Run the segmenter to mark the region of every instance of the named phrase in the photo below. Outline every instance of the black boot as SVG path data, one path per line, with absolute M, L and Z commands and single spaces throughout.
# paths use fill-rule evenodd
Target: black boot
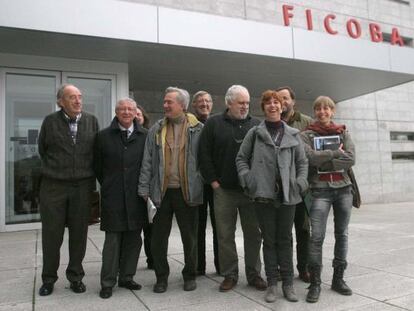
M 320 279 L 321 273 L 321 266 L 315 266 L 313 267 L 309 267 L 310 277 L 310 285 L 308 288 L 309 290 L 306 299 L 307 302 L 314 303 L 318 301 L 320 295 L 321 289 L 321 277 Z
M 334 265 L 334 272 L 332 282 L 331 289 L 343 295 L 347 295 L 348 296 L 352 295 L 352 291 L 348 286 L 343 279 L 344 273 L 345 268 L 346 270 L 346 264 L 342 264 L 335 267 Z

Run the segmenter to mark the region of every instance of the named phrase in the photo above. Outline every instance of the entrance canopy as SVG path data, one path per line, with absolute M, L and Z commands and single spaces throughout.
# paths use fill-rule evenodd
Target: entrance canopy
M 25 11 L 34 12 L 30 16 L 19 13 L 19 4 L 8 3 L 8 10 L 3 10 L 0 14 L 0 53 L 24 54 L 129 63 L 129 90 L 161 91 L 171 84 L 182 87 L 192 92 L 203 89 L 220 96 L 231 84 L 244 84 L 254 96 L 260 95 L 262 91 L 287 84 L 296 90 L 298 100 L 309 101 L 322 94 L 330 96 L 337 102 L 414 80 L 414 49 L 340 36 L 333 36 L 325 33 L 233 18 L 114 0 L 100 1 L 99 12 L 82 16 L 82 8 L 94 2 L 74 0 L 80 7 L 78 14 L 73 16 L 71 23 L 57 19 L 52 10 L 58 15 L 65 8 L 53 6 L 54 1 L 50 1 L 50 7 L 39 10 L 32 1 L 25 1 Z

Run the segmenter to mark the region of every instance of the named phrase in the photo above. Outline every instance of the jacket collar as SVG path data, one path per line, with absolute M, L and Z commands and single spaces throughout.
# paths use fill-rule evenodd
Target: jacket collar
M 231 118 L 228 114 L 228 107 L 222 114 L 222 116 L 225 121 L 232 122 L 234 121 L 242 123 L 250 121 L 251 117 L 249 113 L 245 119 L 235 119 Z
M 202 125 L 202 124 L 193 114 L 186 112 L 185 115 L 187 119 L 189 127 L 191 128 L 196 127 Z M 159 120 L 158 123 L 159 121 L 160 131 L 167 123 L 167 118 L 163 117 L 165 118 Z
M 131 135 L 135 133 L 145 133 L 145 129 L 138 123 L 137 119 L 133 119 L 134 129 Z M 115 131 L 119 131 L 122 129 L 120 129 L 117 117 L 115 116 L 111 122 L 110 128 Z
M 282 121 L 284 129 L 284 134 L 279 148 L 289 148 L 298 145 L 297 137 L 296 136 L 299 132 L 299 130 L 297 130 L 287 125 L 286 122 Z M 257 136 L 261 138 L 265 144 L 274 145 L 274 144 L 269 133 L 266 128 L 266 126 L 264 121 L 262 121 L 257 127 Z

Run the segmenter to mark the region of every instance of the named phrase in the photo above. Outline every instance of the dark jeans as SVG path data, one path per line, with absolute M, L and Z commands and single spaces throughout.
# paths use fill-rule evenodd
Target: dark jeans
M 204 201 L 203 205 L 200 205 L 199 210 L 198 236 L 198 265 L 197 272 L 205 272 L 206 268 L 206 226 L 207 224 L 208 206 L 210 210 L 210 217 L 213 234 L 214 265 L 217 273 L 219 274 L 220 272 L 219 266 L 218 247 L 216 228 L 214 209 L 214 200 L 213 191 L 210 185 L 204 185 Z
M 58 279 L 57 272 L 60 261 L 60 250 L 63 240 L 65 228 L 67 225 L 69 236 L 69 263 L 66 270 L 66 276 L 69 281 L 80 281 L 85 275 L 82 264 L 85 254 L 87 242 L 88 221 L 90 214 L 92 192 L 95 187 L 95 178 L 77 181 L 61 181 L 44 178 L 41 183 L 40 194 L 40 209 L 42 225 L 42 237 L 43 259 L 42 279 L 44 283 L 54 283 Z
M 101 283 L 101 287 L 112 287 L 116 284 L 118 276 L 120 276 L 118 282 L 123 282 L 133 280 L 133 277 L 136 273 L 137 266 L 140 250 L 142 245 L 141 232 L 141 228 L 136 231 L 114 232 L 105 232 L 105 239 L 102 254 Z
M 196 278 L 197 256 L 197 236 L 198 214 L 198 208 L 186 204 L 183 197 L 181 189 L 172 189 L 168 188 L 165 194 L 160 207 L 155 215 L 153 225 L 151 245 L 151 249 L 154 261 L 154 265 L 157 281 L 167 281 L 170 272 L 167 257 L 169 235 L 171 230 L 173 214 L 175 215 L 180 232 L 184 250 L 184 258 L 185 264 L 182 273 L 184 280 L 192 280 Z
M 309 222 L 305 204 L 302 202 L 298 204 L 297 203 L 296 208 L 294 222 L 295 227 L 296 239 L 296 248 L 297 264 L 297 268 L 299 272 L 303 272 L 307 271 L 308 258 L 309 248 L 310 232 L 308 222 Z
M 279 263 L 281 277 L 284 285 L 291 285 L 293 282 L 293 262 L 292 235 L 292 231 L 295 212 L 295 206 L 281 205 L 281 202 L 276 201 L 271 203 L 255 203 L 255 210 L 263 238 L 263 253 L 266 277 L 269 285 L 276 285 L 277 281 L 277 269 Z
M 322 266 L 322 249 L 325 236 L 327 221 L 331 206 L 333 207 L 334 219 L 334 233 L 335 237 L 334 258 L 333 262 L 335 266 L 342 265 L 346 265 L 346 261 L 348 248 L 348 226 L 350 219 L 352 208 L 352 201 L 351 186 L 337 189 L 330 188 L 324 189 L 312 189 L 312 204 L 310 212 L 311 226 L 311 232 L 309 258 L 309 266 Z

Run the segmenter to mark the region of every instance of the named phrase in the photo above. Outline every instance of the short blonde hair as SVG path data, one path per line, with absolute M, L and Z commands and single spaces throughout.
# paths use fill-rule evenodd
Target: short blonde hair
M 335 111 L 335 103 L 330 97 L 326 96 L 321 96 L 317 97 L 313 104 L 313 110 L 314 110 L 322 106 L 327 106 L 332 109 L 331 110 Z

